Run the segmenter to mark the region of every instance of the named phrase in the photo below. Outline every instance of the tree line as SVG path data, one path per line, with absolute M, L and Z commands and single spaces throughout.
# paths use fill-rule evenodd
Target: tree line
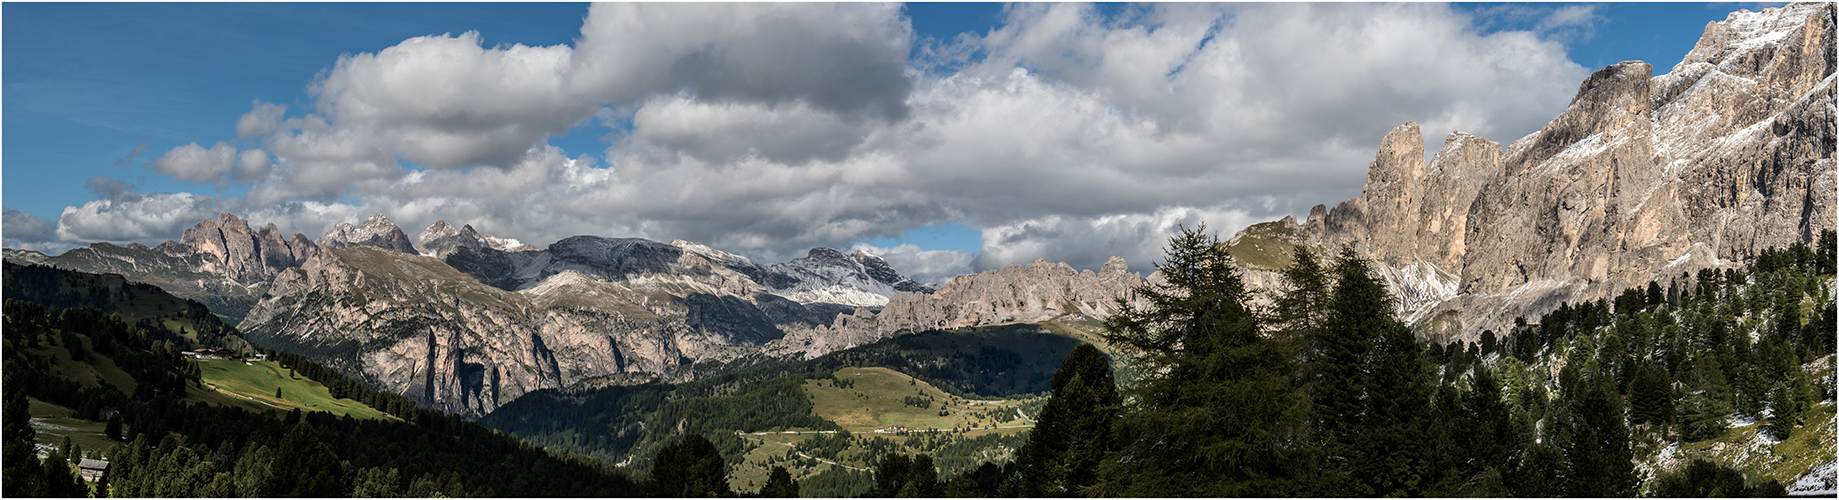
M 1632 442 L 1637 432 L 1657 433 L 1668 441 L 1697 441 L 1722 436 L 1733 414 L 1766 419 L 1765 428 L 1781 437 L 1804 423 L 1800 416 L 1813 402 L 1832 397 L 1829 379 L 1815 389 L 1801 364 L 1833 353 L 1833 231 L 1823 233 L 1817 246 L 1766 250 L 1748 271 L 1715 269 L 1627 290 L 1616 298 L 1562 306 L 1531 324 L 1521 318 L 1507 335 L 1485 332 L 1479 342 L 1422 342 L 1393 314 L 1395 300 L 1368 263 L 1347 249 L 1327 260 L 1299 246 L 1270 308 L 1254 307 L 1239 272 L 1231 266 L 1216 238 L 1196 227 L 1172 239 L 1162 271 L 1168 282 L 1135 290 L 1148 308 L 1119 303 L 1120 313 L 1106 320 L 1107 339 L 1141 374 L 1134 384 L 1118 386 L 1110 360 L 1089 344 L 1075 348 L 1052 378 L 1052 394 L 1015 459 L 940 478 L 928 454 L 882 453 L 865 497 L 934 496 L 1519 496 L 1622 497 L 1646 494 L 1665 496 L 1782 496 L 1781 483 L 1699 458 L 1645 481 L 1635 467 Z M 656 468 L 679 469 L 685 448 L 719 454 L 700 435 L 673 442 L 678 455 L 659 454 Z M 724 485 L 677 490 L 678 480 L 653 475 L 672 486 L 646 491 L 660 494 L 731 495 Z M 811 444 L 812 452 L 832 447 L 827 440 Z M 1539 374 L 1559 363 L 1557 376 Z

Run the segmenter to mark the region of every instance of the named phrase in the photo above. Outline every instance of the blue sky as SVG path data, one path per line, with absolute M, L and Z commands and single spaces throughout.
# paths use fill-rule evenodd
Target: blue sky
M 647 88 L 612 74 L 546 116 L 582 117 L 566 124 L 493 108 L 462 116 L 422 115 L 363 94 L 390 82 L 389 60 L 341 62 L 341 56 L 380 54 L 400 44 L 406 61 L 415 62 L 406 41 L 432 35 L 437 42 L 477 32 L 476 56 L 488 59 L 514 45 L 570 48 L 579 74 L 587 4 L 7 3 L 0 7 L 3 190 L 8 246 L 53 249 L 99 240 L 158 242 L 214 210 L 226 209 L 314 237 L 328 225 L 372 211 L 386 211 L 412 234 L 438 216 L 543 245 L 568 232 L 693 239 L 768 261 L 803 255 L 799 247 L 865 245 L 890 253 L 905 243 L 912 265 L 950 265 L 955 272 L 1038 258 L 1095 266 L 1106 252 L 1125 255 L 1139 267 L 1169 223 L 1203 219 L 1226 231 L 1357 194 L 1365 162 L 1385 130 L 1406 118 L 1426 123 L 1426 145 L 1440 144 L 1437 127 L 1463 128 L 1505 143 L 1555 115 L 1586 72 L 1622 60 L 1646 60 L 1663 74 L 1692 47 L 1706 23 L 1757 4 L 1658 3 L 1259 6 L 1031 5 L 917 3 L 894 9 L 842 5 L 833 12 L 781 12 L 784 23 L 693 42 L 738 53 L 769 49 L 776 43 L 896 64 L 868 78 L 821 62 L 784 76 L 739 58 Z M 1481 118 L 1444 118 L 1438 100 L 1504 101 L 1499 95 L 1439 89 L 1372 112 L 1373 123 L 1283 125 L 1322 138 L 1323 150 L 1283 153 L 1284 142 L 1231 144 L 1209 149 L 1167 137 L 1188 134 L 1195 140 L 1237 134 L 1214 117 L 1182 114 L 1209 106 L 1243 116 L 1262 111 L 1304 122 L 1323 112 L 1304 102 L 1270 110 L 1233 102 L 1190 103 L 1144 91 L 1159 83 L 1200 87 L 1199 63 L 1175 63 L 1167 75 L 1140 75 L 1128 62 L 1165 56 L 1200 61 L 1217 37 L 1252 44 L 1286 35 L 1241 20 L 1323 18 L 1365 9 L 1405 26 L 1450 27 L 1447 43 L 1426 37 L 1421 51 L 1519 33 L 1562 52 L 1548 81 L 1511 81 L 1498 86 L 1528 89 L 1525 107 L 1502 106 Z M 545 176 L 609 183 L 605 192 L 572 203 L 532 208 L 545 217 L 497 214 L 574 192 L 551 184 L 552 194 L 469 205 L 466 186 L 523 170 L 473 156 L 409 152 L 429 138 L 390 128 L 403 123 L 468 138 L 443 119 L 501 119 L 505 136 L 528 163 L 551 147 Z M 181 180 L 179 147 L 195 143 L 201 152 L 219 142 L 273 164 L 260 179 Z M 980 127 L 979 109 L 1031 110 L 1029 102 L 1092 112 L 1013 123 L 1040 129 L 1010 139 Z M 259 134 L 239 134 L 238 120 L 263 103 L 287 106 L 281 118 L 329 121 L 324 131 L 297 123 Z M 739 19 L 747 7 L 650 5 L 640 8 L 672 23 Z M 598 35 L 612 53 L 637 45 L 680 46 L 662 24 L 648 39 Z M 339 133 L 400 136 L 407 146 L 373 141 L 345 151 L 324 144 Z M 1138 182 L 1174 193 L 1168 202 L 1105 193 Z M 395 166 L 342 169 L 328 163 L 381 153 Z M 316 96 L 307 89 L 320 77 L 348 87 L 339 97 Z M 56 234 L 22 225 L 23 213 L 63 227 Z M 1207 169 L 1233 170 L 1203 182 L 1178 181 Z M 774 79 L 817 83 L 814 89 L 763 86 Z M 1207 163 L 1224 152 L 1247 155 L 1229 166 Z M 657 68 L 709 61 L 706 50 Z M 806 40 L 776 30 L 816 25 Z M 1088 153 L 1055 150 L 1113 143 L 1119 146 Z M 378 108 L 387 108 L 358 125 L 354 110 Z M 796 177 L 806 188 L 764 186 Z M 1065 122 L 1085 127 L 1054 136 Z M 488 99 L 468 95 L 455 109 Z M 866 39 L 873 53 L 849 52 Z M 1381 90 L 1349 87 L 1351 95 Z

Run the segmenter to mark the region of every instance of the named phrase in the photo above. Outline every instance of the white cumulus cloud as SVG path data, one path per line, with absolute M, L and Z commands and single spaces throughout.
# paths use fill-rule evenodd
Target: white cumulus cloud
M 229 172 L 235 160 L 236 152 L 235 147 L 220 141 L 211 148 L 203 148 L 194 142 L 174 148 L 152 162 L 152 169 L 156 172 L 191 182 L 206 183 L 224 183 L 223 175 Z
M 311 86 L 308 113 L 289 118 L 286 106 L 256 102 L 235 124 L 245 149 L 183 145 L 155 162 L 155 171 L 193 182 L 251 181 L 241 197 L 213 198 L 180 193 L 104 199 L 67 210 L 56 231 L 60 240 L 160 238 L 225 208 L 307 232 L 381 210 L 413 234 L 439 218 L 538 245 L 577 234 L 692 240 L 769 262 L 950 221 L 972 221 L 984 231 L 979 251 L 938 253 L 906 246 L 876 250 L 907 274 L 937 277 L 1042 258 L 1091 269 L 1117 254 L 1145 273 L 1177 227 L 1205 222 L 1223 237 L 1249 223 L 1305 213 L 1314 204 L 1334 204 L 1358 193 L 1375 150 L 1386 132 L 1406 120 L 1419 122 L 1431 144 L 1454 128 L 1506 143 L 1535 130 L 1562 110 L 1588 70 L 1568 60 L 1559 36 L 1591 27 L 1590 9 L 1551 9 L 1541 32 L 1485 31 L 1489 10 L 1475 15 L 1432 4 L 1156 4 L 1105 11 L 1080 4 L 1022 4 L 1007 8 L 1001 28 L 930 45 L 911 56 L 913 32 L 897 4 L 652 4 L 592 5 L 571 46 L 482 45 L 478 33 L 429 35 L 337 59 Z M 591 120 L 621 125 L 602 151 L 562 151 L 547 140 Z

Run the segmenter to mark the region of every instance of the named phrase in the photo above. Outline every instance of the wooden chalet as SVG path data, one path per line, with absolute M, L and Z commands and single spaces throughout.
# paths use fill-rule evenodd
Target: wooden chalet
M 103 460 L 85 459 L 81 459 L 78 465 L 80 477 L 87 482 L 96 482 L 100 481 L 105 477 L 110 464 L 108 461 Z

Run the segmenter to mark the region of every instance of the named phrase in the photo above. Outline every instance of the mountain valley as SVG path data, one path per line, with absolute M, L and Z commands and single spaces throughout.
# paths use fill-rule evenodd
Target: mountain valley
M 294 425 L 308 425 L 392 443 L 391 432 L 441 444 L 426 453 L 464 455 L 473 474 L 533 459 L 545 465 L 516 479 L 450 477 L 427 465 L 364 450 L 355 436 L 320 435 L 349 476 L 415 494 L 595 494 L 601 491 L 532 483 L 571 470 L 614 495 L 644 494 L 694 435 L 720 458 L 724 492 L 764 492 L 783 466 L 807 496 L 892 496 L 903 491 L 882 473 L 926 456 L 919 494 L 1213 496 L 1278 491 L 1288 495 L 1673 496 L 1723 473 L 1722 494 L 1835 492 L 1835 227 L 1839 225 L 1839 61 L 1834 4 L 1797 3 L 1709 23 L 1696 47 L 1665 74 L 1639 60 L 1605 66 L 1580 84 L 1568 108 L 1536 132 L 1505 144 L 1455 131 L 1430 155 L 1418 123 L 1404 122 L 1380 139 L 1360 195 L 1297 217 L 1253 224 L 1224 239 L 1190 232 L 1169 240 L 1169 255 L 1146 277 L 1115 256 L 1093 271 L 1038 259 L 922 284 L 877 255 L 821 247 L 770 265 L 696 242 L 577 234 L 540 246 L 439 220 L 413 237 L 382 213 L 333 226 L 316 240 L 224 212 L 159 245 L 95 243 L 56 255 L 5 248 L 8 335 L 8 392 L 30 391 L 33 418 L 64 418 L 88 428 L 123 414 L 133 435 L 167 435 L 178 450 L 225 442 L 219 461 L 266 461 Z M 1281 490 L 1230 490 L 1244 484 L 1163 464 L 1134 484 L 1093 457 L 1080 474 L 1053 472 L 1066 490 L 1031 490 L 1050 442 L 1107 460 L 1241 445 L 1221 415 L 1279 399 L 1231 399 L 1276 386 L 1291 405 L 1257 415 L 1274 419 L 1259 442 L 1308 442 L 1268 463 L 1300 464 Z M 1173 376 L 1271 377 L 1192 395 Z M 315 491 L 277 479 L 257 486 L 271 494 L 384 492 L 361 485 Z M 156 484 L 145 449 L 161 439 L 111 438 L 140 445 L 133 484 Z M 215 415 L 253 430 L 247 439 L 200 427 L 194 415 Z M 179 352 L 221 346 L 251 360 L 185 361 Z M 194 490 L 118 490 L 141 495 L 205 495 L 230 490 L 203 478 Z M 1145 315 L 1199 303 L 1218 309 L 1172 319 Z M 1410 484 L 1389 482 L 1389 467 L 1412 468 Z M 1168 332 L 1200 332 L 1189 338 L 1142 340 Z M 1083 358 L 1103 377 L 1076 374 Z M 1106 428 L 1097 418 L 1140 419 Z

